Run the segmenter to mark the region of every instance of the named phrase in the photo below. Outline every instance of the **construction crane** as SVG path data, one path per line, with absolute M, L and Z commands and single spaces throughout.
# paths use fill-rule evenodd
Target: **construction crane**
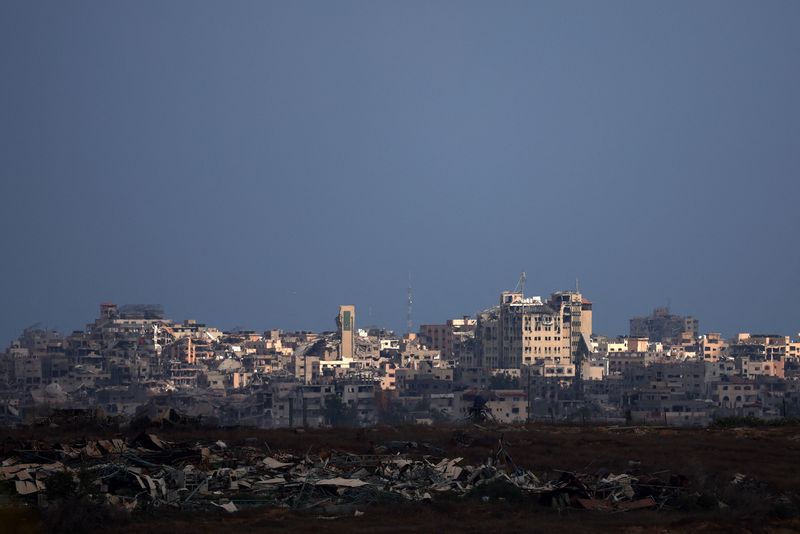
M 514 293 L 523 293 L 527 277 L 526 276 L 526 271 L 522 271 L 516 286 L 514 290 Z

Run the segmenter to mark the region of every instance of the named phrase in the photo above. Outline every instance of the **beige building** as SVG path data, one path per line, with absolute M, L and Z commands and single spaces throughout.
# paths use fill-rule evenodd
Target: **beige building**
M 310 384 L 315 382 L 319 379 L 320 363 L 320 357 L 303 354 L 303 355 L 294 354 L 291 358 L 291 364 L 293 369 L 293 373 L 295 377 L 303 381 L 304 384 Z
M 379 383 L 381 390 L 396 390 L 396 372 L 398 368 L 396 363 L 385 361 L 379 365 L 382 372 Z
M 773 360 L 752 360 L 746 357 L 742 357 L 736 359 L 736 364 L 740 371 L 742 377 L 747 378 L 751 378 L 757 376 L 771 376 L 781 378 L 785 378 L 784 365 L 784 360 L 777 359 Z
M 627 341 L 622 341 L 610 341 L 603 344 L 600 344 L 599 348 L 600 352 L 609 353 L 629 352 Z
M 579 293 L 571 292 L 555 293 L 546 304 L 540 297 L 524 297 L 523 293 L 506 291 L 501 294 L 499 305 L 480 313 L 477 320 L 475 337 L 477 366 L 487 368 L 519 368 L 524 365 L 549 364 L 562 365 L 575 364 L 582 350 L 589 350 L 591 331 L 591 303 L 585 301 Z
M 420 339 L 425 347 L 444 352 L 446 344 L 447 330 L 447 324 L 425 324 L 420 326 Z
M 353 360 L 355 352 L 355 342 L 354 338 L 355 326 L 355 305 L 341 305 L 339 308 L 339 313 L 337 317 L 337 322 L 340 338 L 340 343 L 339 358 L 345 360 Z
M 700 337 L 698 344 L 698 350 L 704 361 L 715 362 L 719 360 L 727 346 L 727 344 L 720 333 L 708 333 Z
M 649 347 L 649 339 L 640 337 L 629 337 L 627 340 L 627 352 L 647 352 Z
M 726 381 L 714 384 L 712 391 L 712 399 L 716 402 L 719 407 L 728 408 L 740 408 L 758 401 L 758 392 L 753 383 L 748 380 L 736 377 L 733 377 Z
M 603 380 L 608 373 L 608 360 L 603 359 L 594 361 L 586 359 L 582 361 L 581 372 L 581 377 L 585 380 Z
M 573 359 L 579 354 L 582 342 L 589 348 L 591 347 L 593 308 L 592 302 L 582 297 L 582 294 L 576 291 L 570 291 L 568 292 L 557 292 L 552 295 L 548 303 L 554 310 L 559 310 L 563 318 L 563 323 L 569 323 L 571 336 L 570 341 L 571 347 L 570 352 Z
M 474 332 L 477 324 L 477 320 L 466 316 L 460 319 L 449 319 L 446 324 L 429 324 L 420 326 L 420 337 L 423 343 L 427 348 L 440 351 L 442 355 L 445 359 L 450 360 L 455 357 L 455 346 L 460 333 Z
M 786 347 L 785 358 L 789 360 L 796 360 L 800 359 L 800 342 L 790 340 Z
M 527 397 L 524 390 L 494 390 L 494 396 L 486 404 L 486 408 L 497 422 L 502 423 L 521 423 L 526 421 L 528 416 L 527 405 Z
M 576 374 L 576 366 L 573 364 L 553 363 L 546 362 L 542 363 L 534 364 L 531 368 L 533 375 L 545 376 L 545 377 L 568 378 L 574 378 Z

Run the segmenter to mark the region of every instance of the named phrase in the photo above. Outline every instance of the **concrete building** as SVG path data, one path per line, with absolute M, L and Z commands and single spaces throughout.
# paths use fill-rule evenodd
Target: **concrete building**
M 698 344 L 698 354 L 706 361 L 711 362 L 715 362 L 719 360 L 728 345 L 719 333 L 709 333 L 700 337 Z
M 596 360 L 583 359 L 581 366 L 581 376 L 583 380 L 603 380 L 608 374 L 608 369 L 609 367 L 607 359 L 594 359 Z
M 669 308 L 656 308 L 650 316 L 642 317 L 635 317 L 630 320 L 630 337 L 645 337 L 652 341 L 680 345 L 683 338 L 683 333 L 688 333 L 693 340 L 698 336 L 699 324 L 696 318 L 689 316 L 684 317 L 670 313 Z
M 291 356 L 291 363 L 294 376 L 300 380 L 305 384 L 310 384 L 315 382 L 319 379 L 320 365 L 320 357 L 316 356 L 312 356 L 305 354 L 295 354 Z
M 602 353 L 612 353 L 629 352 L 629 347 L 626 339 L 621 340 L 611 341 L 605 341 L 598 344 L 598 351 Z
M 375 386 L 374 382 L 347 380 L 336 384 L 336 392 L 341 398 L 344 405 L 353 410 L 357 424 L 362 426 L 374 424 L 376 412 L 375 407 Z
M 340 343 L 339 358 L 349 360 L 353 359 L 355 354 L 355 344 L 354 340 L 355 324 L 355 305 L 341 305 L 339 308 L 339 313 L 337 317 L 337 323 L 340 339 Z
M 735 360 L 740 375 L 745 378 L 752 378 L 758 376 L 769 376 L 781 378 L 785 378 L 784 367 L 784 360 L 775 359 L 761 360 L 752 360 L 747 357 L 740 357 Z
M 773 334 L 761 334 L 739 333 L 727 348 L 726 355 L 735 358 L 743 357 L 753 360 L 771 361 L 773 360 L 796 359 L 798 352 L 798 344 L 792 341 L 789 336 L 785 336 Z
M 486 404 L 486 408 L 496 422 L 503 423 L 518 423 L 525 422 L 528 417 L 527 407 L 528 403 L 526 392 L 520 389 L 513 390 L 495 390 L 490 400 Z
M 633 368 L 645 366 L 648 360 L 646 352 L 616 352 L 614 353 L 609 353 L 607 357 L 608 367 L 608 373 L 612 375 L 617 374 L 627 374 Z
M 555 292 L 547 303 L 555 310 L 559 310 L 562 316 L 562 323 L 569 326 L 570 334 L 570 352 L 574 364 L 581 350 L 581 344 L 586 344 L 587 350 L 591 348 L 592 325 L 593 313 L 591 301 L 587 300 L 578 291 L 570 291 L 566 292 Z
M 427 348 L 440 351 L 444 359 L 448 360 L 452 360 L 456 358 L 456 345 L 465 337 L 459 334 L 473 333 L 477 325 L 477 320 L 466 316 L 459 319 L 450 319 L 444 324 L 429 324 L 420 326 L 420 338 L 422 342 Z
M 734 408 L 738 409 L 755 404 L 758 400 L 758 389 L 751 380 L 739 377 L 728 377 L 724 380 L 713 384 L 711 391 L 711 398 L 720 408 Z
M 579 293 L 555 293 L 548 303 L 544 303 L 540 297 L 524 297 L 523 293 L 505 291 L 501 294 L 499 305 L 478 314 L 475 336 L 476 354 L 475 366 L 487 368 L 519 368 L 524 365 L 545 364 L 575 364 L 582 350 L 588 352 L 591 324 L 591 307 L 585 312 L 589 322 L 584 323 L 584 301 Z
M 648 338 L 636 337 L 629 337 L 627 340 L 627 352 L 647 352 L 649 349 L 649 342 Z

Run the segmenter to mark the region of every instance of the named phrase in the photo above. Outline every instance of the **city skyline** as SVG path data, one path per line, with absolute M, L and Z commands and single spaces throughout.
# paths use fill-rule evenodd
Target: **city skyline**
M 0 482 L 2 524 L 21 532 L 254 530 L 311 531 L 570 531 L 800 531 L 800 312 L 800 208 L 800 1 L 704 0 L 573 0 L 569 2 L 457 0 L 182 0 L 133 2 L 101 0 L 1 0 L 0 10 Z
M 248 324 L 226 325 L 195 315 L 177 316 L 160 303 L 142 303 L 124 302 L 107 299 L 103 303 L 113 303 L 121 305 L 154 305 L 162 310 L 164 317 L 177 322 L 193 321 L 212 326 L 222 327 L 222 331 L 245 331 L 266 332 L 272 330 L 279 330 L 289 332 L 335 332 L 338 327 L 338 319 L 334 316 L 329 325 L 323 325 L 317 328 L 308 326 L 286 327 L 279 325 L 261 325 Z M 594 330 L 593 335 L 617 338 L 637 335 L 631 332 L 630 322 L 634 319 L 642 319 L 659 312 L 670 312 L 679 316 L 683 315 L 693 318 L 696 323 L 698 319 L 693 313 L 675 309 L 668 305 L 658 305 L 640 313 L 631 313 L 623 327 L 618 331 Z M 13 342 L 26 328 L 41 328 L 67 334 L 73 331 L 80 331 L 95 316 L 91 314 L 78 320 L 73 328 L 62 328 L 47 321 L 37 321 L 25 326 L 10 336 L 4 347 Z M 761 335 L 783 335 L 792 337 L 800 336 L 798 332 L 790 331 L 784 332 L 769 328 L 761 330 L 755 329 L 742 329 L 733 331 L 705 328 L 704 322 L 700 320 L 701 327 L 695 331 L 696 335 L 711 333 L 718 333 L 724 337 L 731 337 L 744 332 Z M 359 321 L 356 328 L 378 328 L 390 330 L 399 336 L 406 334 L 406 325 L 402 324 L 397 327 L 374 321 L 368 306 L 353 305 L 359 312 Z M 415 321 L 411 332 L 418 333 L 423 326 L 443 324 L 449 320 L 468 317 L 473 319 L 497 304 L 496 302 L 487 302 L 483 307 L 472 313 L 455 314 L 426 321 Z M 522 292 L 528 297 L 542 297 L 550 292 L 536 293 Z M 583 295 L 596 308 L 596 304 L 588 295 Z M 594 324 L 604 322 L 594 315 Z M 334 309 L 343 305 L 339 304 L 330 308 Z M 98 303 L 94 303 L 95 312 Z
M 597 330 L 624 333 L 628 318 L 664 305 L 697 316 L 708 330 L 798 331 L 800 249 L 796 245 L 800 128 L 798 3 L 686 2 L 614 5 L 510 3 L 504 10 L 470 2 L 407 5 L 306 2 L 220 5 L 210 2 L 110 5 L 93 2 L 6 2 L 0 8 L 0 66 L 8 83 L 0 85 L 0 247 L 2 254 L 0 341 L 39 321 L 65 329 L 77 327 L 99 301 L 162 302 L 174 316 L 195 317 L 226 326 L 330 328 L 330 307 L 352 301 L 379 323 L 400 330 L 405 322 L 407 276 L 413 274 L 415 323 L 474 313 L 527 270 L 532 292 L 572 288 L 576 279 L 597 304 Z

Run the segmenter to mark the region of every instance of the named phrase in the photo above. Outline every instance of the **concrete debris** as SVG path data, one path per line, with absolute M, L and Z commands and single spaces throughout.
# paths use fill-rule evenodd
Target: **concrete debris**
M 154 434 L 143 433 L 133 440 L 133 444 L 146 449 L 151 450 L 163 450 L 168 447 L 168 444 L 164 442 Z
M 236 505 L 231 502 L 227 502 L 224 504 L 217 504 L 212 502 L 211 504 L 212 504 L 221 508 L 230 514 L 235 513 L 233 512 L 238 512 L 239 510 Z
M 355 488 L 370 484 L 357 479 L 349 479 L 338 477 L 329 479 L 319 480 L 315 482 L 315 486 L 332 486 L 350 488 Z
M 444 494 L 478 498 L 488 502 L 503 498 L 504 490 L 527 496 L 556 508 L 575 507 L 602 512 L 618 512 L 646 508 L 664 508 L 669 502 L 689 493 L 685 478 L 675 474 L 607 473 L 590 474 L 559 472 L 558 477 L 547 481 L 514 463 L 501 437 L 496 453 L 481 464 L 469 465 L 461 457 L 447 458 L 434 447 L 417 442 L 392 442 L 374 448 L 378 454 L 361 455 L 324 449 L 317 455 L 295 456 L 252 443 L 242 446 L 216 442 L 170 443 L 153 434 L 144 433 L 127 442 L 115 439 L 66 444 L 27 446 L 12 450 L 0 466 L 0 480 L 13 481 L 19 498 L 34 498 L 41 504 L 59 498 L 58 489 L 67 495 L 89 479 L 91 497 L 126 511 L 149 510 L 165 506 L 183 510 L 220 509 L 229 514 L 251 506 L 270 506 L 313 511 L 320 517 L 360 516 L 367 504 L 432 501 Z M 49 489 L 46 483 L 58 473 L 60 479 Z
M 282 462 L 271 457 L 264 458 L 263 463 L 267 468 L 272 469 L 280 469 L 290 467 L 293 465 L 292 463 Z
M 16 490 L 18 494 L 22 495 L 26 495 L 38 492 L 39 491 L 44 488 L 41 482 L 37 483 L 36 481 L 16 480 L 15 483 Z

